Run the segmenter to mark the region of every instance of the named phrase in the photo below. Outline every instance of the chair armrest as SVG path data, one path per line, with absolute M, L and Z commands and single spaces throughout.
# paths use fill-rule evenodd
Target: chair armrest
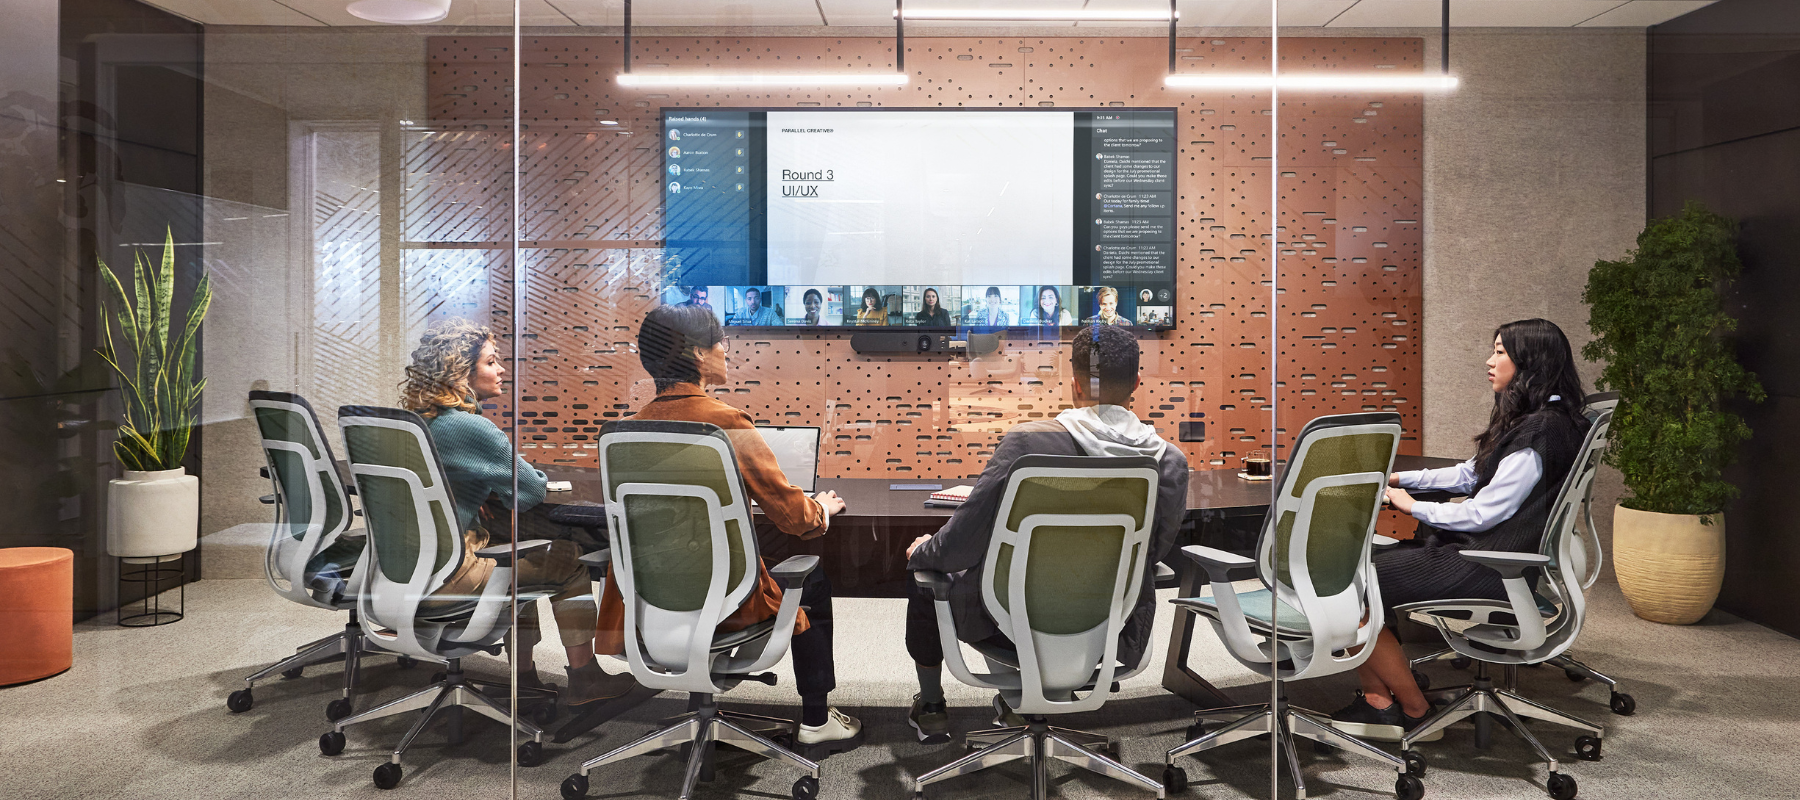
M 1191 545 L 1182 547 L 1182 553 L 1200 564 L 1206 571 L 1212 583 L 1228 583 L 1233 580 L 1230 576 L 1231 571 L 1249 568 L 1255 566 L 1255 560 L 1213 548 L 1199 545 Z
M 1153 566 L 1153 585 L 1155 589 L 1178 588 L 1179 584 L 1179 576 L 1175 570 L 1164 563 L 1156 562 Z
M 1504 579 L 1522 577 L 1525 570 L 1532 567 L 1543 567 L 1549 565 L 1549 557 L 1540 554 L 1497 551 L 1461 550 L 1462 557 L 1473 562 L 1487 566 L 1499 572 Z
M 477 557 L 495 560 L 499 566 L 511 566 L 513 547 L 510 543 L 492 546 L 475 551 Z M 550 540 L 528 540 L 516 543 L 518 552 L 523 553 L 527 550 L 550 547 Z
M 929 570 L 917 570 L 912 573 L 914 582 L 920 587 L 929 591 L 935 601 L 948 601 L 951 584 L 950 578 L 945 573 Z
M 819 557 L 810 555 L 796 555 L 785 560 L 769 571 L 772 576 L 783 584 L 783 593 L 770 634 L 750 654 L 735 654 L 714 664 L 712 670 L 716 680 L 720 674 L 743 675 L 763 672 L 778 662 L 789 649 L 795 621 L 801 609 L 800 600 L 803 593 L 799 590 L 805 579 L 819 565 Z
M 610 548 L 603 548 L 596 551 L 584 554 L 578 558 L 578 562 L 591 567 L 606 567 L 610 565 L 611 557 Z
M 815 570 L 820 562 L 819 556 L 811 555 L 796 555 L 785 560 L 770 570 L 770 575 L 780 583 L 785 591 L 794 590 L 800 588 L 809 574 Z

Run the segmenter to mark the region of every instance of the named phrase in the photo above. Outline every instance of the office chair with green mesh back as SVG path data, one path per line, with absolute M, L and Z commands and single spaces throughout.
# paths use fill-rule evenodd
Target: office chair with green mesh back
M 1258 673 L 1274 672 L 1274 702 L 1200 711 L 1187 741 L 1167 752 L 1164 783 L 1172 793 L 1186 789 L 1187 775 L 1174 759 L 1250 737 L 1273 733 L 1282 749 L 1298 797 L 1305 798 L 1305 784 L 1294 741 L 1297 736 L 1390 764 L 1399 773 L 1395 791 L 1402 800 L 1418 800 L 1424 786 L 1405 761 L 1333 728 L 1325 715 L 1288 704 L 1284 682 L 1352 671 L 1367 659 L 1383 623 L 1383 609 L 1371 559 L 1371 540 L 1401 430 L 1397 413 L 1369 413 L 1320 417 L 1306 424 L 1294 442 L 1291 459 L 1277 476 L 1275 500 L 1265 517 L 1256 561 L 1210 548 L 1190 545 L 1182 550 L 1207 570 L 1212 595 L 1173 601 L 1210 620 L 1234 658 Z M 1235 590 L 1230 572 L 1253 565 L 1263 588 L 1248 592 Z M 1209 733 L 1206 720 L 1230 720 Z
M 1578 789 L 1575 779 L 1559 770 L 1558 762 L 1518 718 L 1523 716 L 1582 730 L 1574 745 L 1577 758 L 1598 760 L 1605 728 L 1525 698 L 1508 689 L 1496 688 L 1486 669 L 1491 664 L 1512 667 L 1550 662 L 1566 653 L 1581 630 L 1585 614 L 1583 584 L 1590 567 L 1589 550 L 1575 526 L 1582 502 L 1588 497 L 1604 451 L 1613 411 L 1610 406 L 1597 410 L 1578 455 L 1552 504 L 1538 553 L 1462 550 L 1461 557 L 1493 568 L 1501 574 L 1508 600 L 1456 599 L 1425 601 L 1398 606 L 1395 610 L 1436 628 L 1456 654 L 1472 659 L 1476 669 L 1471 686 L 1440 690 L 1455 699 L 1401 740 L 1403 750 L 1465 718 L 1483 713 L 1500 717 L 1548 763 L 1547 792 L 1558 800 L 1576 797 Z M 1531 569 L 1542 570 L 1535 589 L 1524 574 Z M 1476 716 L 1478 727 L 1486 717 Z
M 1603 569 L 1604 552 L 1593 513 L 1593 482 L 1589 481 L 1580 503 L 1580 538 L 1571 542 L 1575 573 L 1582 576 L 1581 585 L 1583 590 L 1591 588 Z M 1628 716 L 1634 714 L 1637 706 L 1633 696 L 1620 690 L 1620 681 L 1591 667 L 1567 651 L 1544 663 L 1561 668 L 1571 681 L 1594 679 L 1609 688 L 1609 708 L 1615 715 Z M 1584 399 L 1583 414 L 1592 425 L 1603 413 L 1610 414 L 1619 403 L 1617 392 L 1588 394 Z M 1458 668 L 1465 668 L 1470 660 L 1447 647 L 1411 661 L 1414 667 L 1443 658 L 1452 658 Z M 1428 686 L 1430 682 L 1420 675 L 1421 686 Z
M 505 694 L 509 686 L 465 678 L 459 659 L 476 652 L 499 653 L 502 638 L 510 631 L 512 545 L 504 544 L 477 551 L 476 556 L 497 562 L 481 594 L 469 596 L 433 595 L 457 570 L 465 556 L 462 531 L 457 530 L 455 503 L 425 420 L 408 410 L 362 406 L 341 406 L 338 421 L 365 516 L 369 543 L 365 549 L 358 609 L 364 621 L 381 629 L 365 633 L 380 648 L 447 665 L 437 680 L 420 691 L 341 720 L 319 740 L 322 753 L 335 756 L 345 747 L 344 729 L 350 725 L 411 712 L 423 712 L 373 776 L 378 788 L 392 789 L 402 777 L 401 755 L 440 712 L 450 711 L 453 738 L 460 736 L 461 710 L 465 708 L 514 727 L 528 740 L 517 749 L 518 764 L 529 767 L 541 762 L 543 730 L 528 720 L 515 720 L 504 703 L 480 692 L 481 687 Z M 518 602 L 523 605 L 551 595 L 557 588 L 520 586 Z M 519 686 L 520 701 L 554 704 L 554 693 Z M 547 539 L 517 542 L 518 553 L 549 545 Z
M 294 655 L 245 677 L 246 686 L 228 696 L 227 707 L 236 714 L 254 706 L 254 684 L 275 674 L 298 679 L 306 666 L 340 660 L 345 664 L 341 696 L 327 704 L 326 716 L 334 721 L 350 714 L 363 656 L 370 653 L 355 609 L 362 576 L 357 570 L 365 539 L 363 530 L 352 530 L 353 512 L 350 497 L 317 416 L 303 397 L 285 392 L 250 391 L 248 401 L 260 431 L 267 464 L 264 472 L 271 478 L 275 492 L 263 500 L 275 505 L 276 519 L 265 556 L 265 574 L 272 588 L 286 599 L 311 607 L 350 612 L 344 630 L 299 647 Z M 403 667 L 412 665 L 402 656 Z
M 600 440 L 600 465 L 608 520 L 612 573 L 623 601 L 626 657 L 635 680 L 647 688 L 690 692 L 692 710 L 671 725 L 586 762 L 560 786 L 565 800 L 578 800 L 589 790 L 588 773 L 597 767 L 677 745 L 690 745 L 680 799 L 689 800 L 700 780 L 710 775 L 713 745 L 724 743 L 807 770 L 792 788 L 795 800 L 809 800 L 818 794 L 818 765 L 772 741 L 795 737 L 795 722 L 720 710 L 714 697 L 749 679 L 774 685 L 775 675 L 766 673 L 788 650 L 805 577 L 819 564 L 816 556 L 793 556 L 769 571 L 784 589 L 776 617 L 737 631 L 721 633 L 715 629 L 744 603 L 758 583 L 758 548 L 747 497 L 729 436 L 715 425 L 697 422 L 624 420 L 603 425 Z
M 932 593 L 946 665 L 956 678 L 968 685 L 996 690 L 1002 703 L 1026 719 L 1027 725 L 970 733 L 967 742 L 978 750 L 915 779 L 915 797 L 928 785 L 1016 760 L 1027 760 L 1032 768 L 1031 797 L 1040 800 L 1048 794 L 1048 760 L 1055 759 L 1163 794 L 1162 784 L 1095 750 L 1108 747 L 1107 737 L 1050 726 L 1043 716 L 1100 709 L 1120 681 L 1139 673 L 1149 658 L 1128 669 L 1116 661 L 1117 640 L 1144 587 L 1157 499 L 1158 464 L 1149 457 L 1079 457 L 1028 455 L 1014 462 L 996 518 L 982 574 L 982 603 L 1014 648 L 972 644 L 989 666 L 986 674 L 973 672 L 963 658 L 949 601 L 951 580 L 941 572 L 916 571 L 915 580 Z

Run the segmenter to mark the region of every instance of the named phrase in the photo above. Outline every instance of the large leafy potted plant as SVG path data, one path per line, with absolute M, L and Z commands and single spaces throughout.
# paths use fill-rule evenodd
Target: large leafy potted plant
M 1614 563 L 1620 586 L 1636 615 L 1652 621 L 1686 625 L 1703 618 L 1717 598 L 1724 571 L 1724 507 L 1738 492 L 1721 475 L 1751 431 L 1740 417 L 1724 409 L 1724 401 L 1737 394 L 1758 402 L 1765 396 L 1757 378 L 1738 363 L 1728 336 L 1737 323 L 1722 307 L 1721 289 L 1740 272 L 1734 222 L 1690 201 L 1677 216 L 1652 221 L 1637 239 L 1637 248 L 1622 261 L 1599 261 L 1591 270 L 1583 299 L 1590 307 L 1590 328 L 1597 338 L 1583 348 L 1584 357 L 1605 363 L 1597 386 L 1619 392 L 1606 462 L 1620 469 L 1629 494 L 1615 509 L 1613 536 Z
M 163 560 L 193 549 L 197 545 L 199 478 L 186 474 L 182 465 L 197 419 L 197 407 L 206 381 L 195 375 L 197 337 L 212 297 L 208 278 L 202 273 L 179 326 L 174 325 L 174 248 L 170 231 L 158 266 L 141 252 L 135 252 L 131 295 L 103 261 L 99 266 L 108 308 L 98 355 L 119 377 L 123 413 L 113 451 L 125 470 L 123 479 L 111 481 L 108 494 L 108 552 L 133 564 Z

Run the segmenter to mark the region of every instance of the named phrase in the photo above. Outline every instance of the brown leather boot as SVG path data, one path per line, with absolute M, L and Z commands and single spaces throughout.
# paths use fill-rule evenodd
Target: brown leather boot
M 616 675 L 608 674 L 596 663 L 590 662 L 581 668 L 567 668 L 569 679 L 568 689 L 563 693 L 564 704 L 571 709 L 580 708 L 592 703 L 622 696 L 638 685 L 632 675 L 628 672 Z

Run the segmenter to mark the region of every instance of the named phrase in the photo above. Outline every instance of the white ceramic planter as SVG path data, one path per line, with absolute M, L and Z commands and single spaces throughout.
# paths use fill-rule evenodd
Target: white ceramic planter
M 1669 624 L 1693 624 L 1705 616 L 1716 600 L 1722 584 L 1725 562 L 1725 521 L 1723 513 L 1712 515 L 1713 525 L 1702 525 L 1698 516 L 1655 513 L 1616 506 L 1613 529 L 1613 555 L 1618 582 L 1635 615 L 1644 619 Z
M 124 478 L 110 481 L 108 495 L 107 551 L 110 555 L 127 559 L 129 563 L 142 563 L 159 560 L 194 549 L 197 545 L 199 502 L 199 481 L 196 476 L 186 475 L 184 467 L 170 470 L 142 472 L 127 470 Z

